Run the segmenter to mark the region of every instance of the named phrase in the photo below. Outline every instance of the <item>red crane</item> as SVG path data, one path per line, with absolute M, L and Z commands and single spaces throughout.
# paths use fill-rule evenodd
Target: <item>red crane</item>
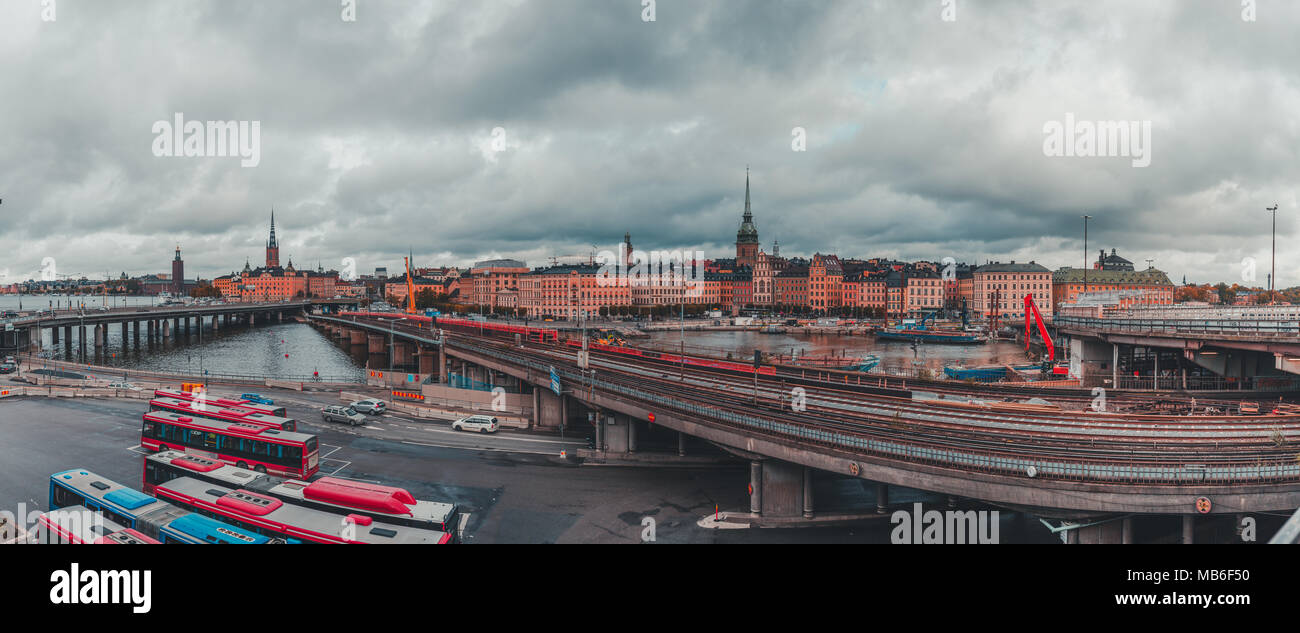
M 1036 321 L 1039 332 L 1049 353 L 1048 363 L 1054 362 L 1055 354 L 1054 344 L 1046 328 L 1040 313 L 1031 295 L 1025 295 L 1024 299 L 1025 315 L 1025 339 L 1026 351 L 1029 352 L 1032 333 L 1031 326 L 1031 312 L 1032 314 L 1032 319 Z

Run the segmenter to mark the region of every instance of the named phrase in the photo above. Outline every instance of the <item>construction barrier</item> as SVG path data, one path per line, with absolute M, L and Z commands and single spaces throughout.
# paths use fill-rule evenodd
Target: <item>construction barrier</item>
M 398 391 L 395 390 L 390 392 L 394 399 L 399 399 L 413 401 L 424 401 L 424 395 L 420 392 Z

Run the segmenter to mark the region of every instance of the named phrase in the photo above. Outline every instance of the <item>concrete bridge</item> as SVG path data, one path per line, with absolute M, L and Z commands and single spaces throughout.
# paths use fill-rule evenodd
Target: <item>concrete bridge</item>
M 51 341 L 55 346 L 62 342 L 70 349 L 75 334 L 82 355 L 86 355 L 88 343 L 92 341 L 96 353 L 105 346 L 109 327 L 120 324 L 123 342 L 130 335 L 138 346 L 142 332 L 149 341 L 168 339 L 177 336 L 189 336 L 192 331 L 201 339 L 205 329 L 215 330 L 235 324 L 255 325 L 259 323 L 280 322 L 287 316 L 301 314 L 312 304 L 308 300 L 260 303 L 231 303 L 190 306 L 131 307 L 111 309 L 63 310 L 41 312 L 5 321 L 0 342 L 0 350 L 15 352 L 27 350 L 41 338 L 37 335 L 47 329 L 51 331 Z M 92 335 L 87 335 L 87 327 L 92 328 Z
M 1300 330 L 1300 306 L 1278 306 L 1226 307 L 1203 306 L 1137 308 L 1102 316 L 1057 315 L 1052 322 L 1058 331 L 1071 337 L 1071 355 L 1076 361 L 1076 368 L 1092 378 L 1091 385 L 1125 386 L 1133 368 L 1150 378 L 1163 375 L 1165 379 L 1155 388 L 1177 389 L 1186 384 L 1185 369 L 1200 367 L 1221 378 L 1226 389 L 1232 387 L 1275 391 L 1300 389 Z
M 665 461 L 673 454 L 646 455 L 644 438 L 676 434 L 678 455 L 684 455 L 687 437 L 702 439 L 750 462 L 751 517 L 761 520 L 818 519 L 812 483 L 817 476 L 858 479 L 875 487 L 878 508 L 888 509 L 890 485 L 976 500 L 1045 517 L 1082 522 L 1067 533 L 1076 542 L 1127 542 L 1136 516 L 1181 516 L 1186 541 L 1190 541 L 1196 517 L 1300 508 L 1300 465 L 1294 457 L 1300 441 L 1300 416 L 1271 416 L 1265 420 L 1225 417 L 1190 419 L 1171 416 L 1100 415 L 982 405 L 914 401 L 906 389 L 807 383 L 809 410 L 796 413 L 780 396 L 790 389 L 779 376 L 754 381 L 752 399 L 747 395 L 751 378 L 692 371 L 679 375 L 677 366 L 591 356 L 587 367 L 580 366 L 577 353 L 567 345 L 538 345 L 450 331 L 437 334 L 394 315 L 394 319 L 314 319 L 357 343 L 413 346 L 421 362 L 421 369 L 445 382 L 448 364 L 483 373 L 494 384 L 510 380 L 531 394 L 533 426 L 591 429 L 601 455 Z M 553 390 L 552 372 L 559 378 L 559 394 Z

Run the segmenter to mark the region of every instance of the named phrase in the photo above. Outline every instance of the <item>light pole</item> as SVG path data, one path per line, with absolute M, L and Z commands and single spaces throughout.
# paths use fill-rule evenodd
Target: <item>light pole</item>
M 1275 279 L 1276 233 L 1276 214 L 1278 206 L 1276 203 L 1271 207 L 1265 209 L 1272 214 L 1272 257 L 1270 279 L 1269 283 L 1270 305 L 1275 302 L 1274 288 L 1276 284 Z

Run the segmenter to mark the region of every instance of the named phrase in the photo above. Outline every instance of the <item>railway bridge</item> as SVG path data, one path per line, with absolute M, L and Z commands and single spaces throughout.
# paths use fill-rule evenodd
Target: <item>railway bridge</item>
M 979 501 L 1075 524 L 1067 533 L 1074 542 L 1128 542 L 1136 519 L 1154 515 L 1181 517 L 1185 542 L 1190 542 L 1196 516 L 1288 511 L 1300 507 L 1300 416 L 1169 416 L 1079 411 L 975 397 L 936 399 L 897 381 L 866 374 L 834 381 L 788 374 L 745 372 L 741 364 L 688 365 L 682 358 L 648 350 L 636 355 L 593 349 L 581 354 L 573 342 L 533 343 L 462 329 L 434 330 L 390 319 L 355 319 L 329 319 L 335 327 L 359 329 L 428 346 L 442 377 L 447 363 L 466 363 L 532 388 L 534 425 L 556 427 L 589 414 L 598 449 L 614 455 L 639 452 L 644 435 L 676 431 L 682 452 L 686 436 L 703 439 L 750 461 L 750 515 L 765 518 L 815 517 L 812 479 L 827 476 L 858 479 L 876 488 L 879 509 L 889 508 L 889 486 L 899 486 Z
M 302 314 L 314 302 L 302 300 L 293 301 L 196 305 L 38 311 L 5 320 L 0 338 L 0 351 L 19 352 L 27 350 L 43 341 L 43 332 L 49 330 L 51 343 L 57 346 L 61 342 L 69 351 L 73 345 L 74 335 L 82 357 L 86 356 L 88 345 L 93 345 L 95 355 L 99 356 L 107 343 L 109 328 L 115 325 L 120 326 L 122 341 L 130 339 L 138 346 L 142 335 L 150 342 L 179 337 L 197 336 L 201 341 L 205 330 L 212 331 L 238 324 L 253 326 L 259 323 L 280 322 L 287 316 Z
M 1217 377 L 1209 381 L 1192 378 L 1191 388 L 1214 382 L 1224 389 L 1265 390 L 1269 391 L 1300 390 L 1300 306 L 1152 306 L 1109 312 L 1093 309 L 1090 314 L 1057 314 L 1053 320 L 1054 328 L 1071 338 L 1072 373 L 1083 377 L 1085 384 L 1100 386 L 1126 386 L 1136 388 L 1189 389 L 1188 369 L 1202 368 Z

